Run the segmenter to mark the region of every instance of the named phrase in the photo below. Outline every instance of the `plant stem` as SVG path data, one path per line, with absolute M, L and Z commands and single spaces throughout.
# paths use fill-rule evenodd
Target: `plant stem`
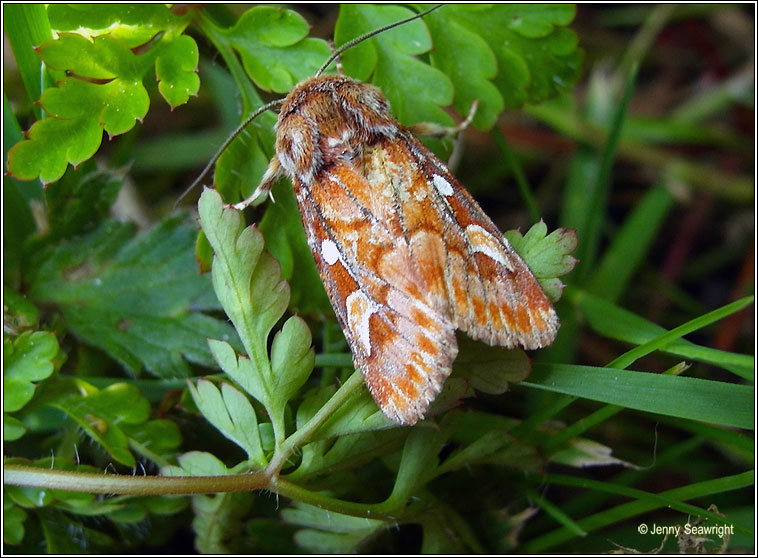
M 267 488 L 269 484 L 269 478 L 263 471 L 234 475 L 206 476 L 147 476 L 88 473 L 38 468 L 23 465 L 5 464 L 3 483 L 9 485 L 27 486 L 102 494 L 165 495 L 184 495 L 248 491 Z
M 342 406 L 353 393 L 363 383 L 362 373 L 355 371 L 337 391 L 319 410 L 309 421 L 295 432 L 281 445 L 272 459 L 266 471 L 272 478 L 276 477 L 286 461 L 295 450 L 309 441 L 318 429 L 336 410 Z

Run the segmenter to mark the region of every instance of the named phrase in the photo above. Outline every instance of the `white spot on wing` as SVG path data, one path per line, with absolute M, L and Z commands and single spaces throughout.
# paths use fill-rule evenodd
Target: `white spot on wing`
M 358 290 L 350 294 L 346 299 L 346 303 L 348 326 L 356 337 L 361 347 L 367 356 L 371 354 L 371 350 L 369 321 L 372 314 L 376 312 L 375 306 L 362 291 Z
M 512 271 L 513 269 L 506 257 L 501 245 L 490 233 L 480 226 L 472 224 L 466 227 L 466 232 L 473 251 L 483 253 L 495 261 Z
M 333 241 L 329 239 L 322 240 L 321 249 L 322 255 L 324 259 L 328 265 L 332 265 L 338 261 L 340 257 L 340 253 L 338 247 Z
M 445 196 L 449 196 L 453 194 L 453 189 L 450 183 L 443 177 L 439 175 L 433 175 L 433 183 L 439 192 Z

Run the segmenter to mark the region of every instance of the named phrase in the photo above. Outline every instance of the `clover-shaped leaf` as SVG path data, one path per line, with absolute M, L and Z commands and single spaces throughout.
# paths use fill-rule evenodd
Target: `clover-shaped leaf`
M 132 6 L 127 8 L 89 7 L 82 11 L 78 7 L 53 9 L 53 16 L 63 29 L 76 29 L 76 33 L 60 33 L 58 39 L 44 42 L 36 51 L 46 66 L 71 74 L 44 92 L 39 102 L 49 116 L 35 123 L 27 133 L 27 138 L 14 146 L 8 154 L 8 172 L 17 179 L 30 180 L 39 177 L 43 183 L 55 182 L 63 175 L 69 163 L 75 166 L 92 157 L 101 144 L 103 130 L 111 137 L 127 132 L 147 114 L 149 99 L 142 80 L 155 63 L 160 92 L 173 108 L 198 91 L 199 81 L 195 72 L 198 58 L 194 39 L 180 34 L 189 22 L 189 16 L 175 16 L 165 7 Z M 78 15 L 81 25 L 74 25 Z
M 564 286 L 559 277 L 568 273 L 573 269 L 577 261 L 571 254 L 576 249 L 577 243 L 576 230 L 560 228 L 547 235 L 547 226 L 541 221 L 531 227 L 523 237 L 520 232 L 515 230 L 507 231 L 505 236 L 512 246 L 523 258 L 549 298 L 555 302 L 560 299 Z
M 342 56 L 342 62 L 346 73 L 364 81 L 370 80 L 381 88 L 391 104 L 393 113 L 402 123 L 409 124 L 428 121 L 451 124 L 453 120 L 439 107 L 449 105 L 453 99 L 453 89 L 450 81 L 443 72 L 414 57 L 428 52 L 433 46 L 424 22 L 416 20 L 405 24 L 399 28 L 386 31 L 344 52 Z M 357 4 L 343 4 L 335 28 L 335 41 L 338 46 L 362 34 L 414 15 L 410 10 L 397 6 Z
M 259 88 L 264 90 L 285 93 L 301 80 L 313 76 L 329 55 L 329 47 L 325 41 L 307 37 L 309 29 L 307 22 L 296 12 L 279 8 L 263 6 L 253 8 L 245 12 L 234 26 L 222 32 L 225 37 L 240 55 L 246 72 Z

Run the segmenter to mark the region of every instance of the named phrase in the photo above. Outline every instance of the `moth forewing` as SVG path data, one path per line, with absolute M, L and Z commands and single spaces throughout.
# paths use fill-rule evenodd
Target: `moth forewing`
M 551 343 L 558 329 L 558 318 L 532 273 L 483 211 L 437 158 L 391 115 L 389 103 L 378 88 L 343 76 L 319 76 L 298 84 L 283 102 L 276 127 L 276 154 L 258 191 L 269 189 L 273 178 L 282 173 L 291 178 L 311 250 L 335 312 L 371 394 L 387 417 L 402 424 L 412 424 L 422 418 L 450 372 L 458 350 L 454 333 L 456 327 L 489 344 L 535 348 Z

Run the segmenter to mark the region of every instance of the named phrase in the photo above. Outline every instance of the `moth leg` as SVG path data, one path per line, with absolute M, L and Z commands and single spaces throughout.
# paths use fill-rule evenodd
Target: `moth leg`
M 262 195 L 268 195 L 273 203 L 275 201 L 271 192 L 271 189 L 278 179 L 285 174 L 278 157 L 275 155 L 271 160 L 262 178 L 260 183 L 250 196 L 244 200 L 232 206 L 236 209 L 242 210 L 250 205 Z
M 473 102 L 468 115 L 465 120 L 455 127 L 442 126 L 435 123 L 419 123 L 409 126 L 408 129 L 417 136 L 431 137 L 440 138 L 440 139 L 460 133 L 469 126 L 474 117 L 478 107 L 479 101 L 477 100 Z

